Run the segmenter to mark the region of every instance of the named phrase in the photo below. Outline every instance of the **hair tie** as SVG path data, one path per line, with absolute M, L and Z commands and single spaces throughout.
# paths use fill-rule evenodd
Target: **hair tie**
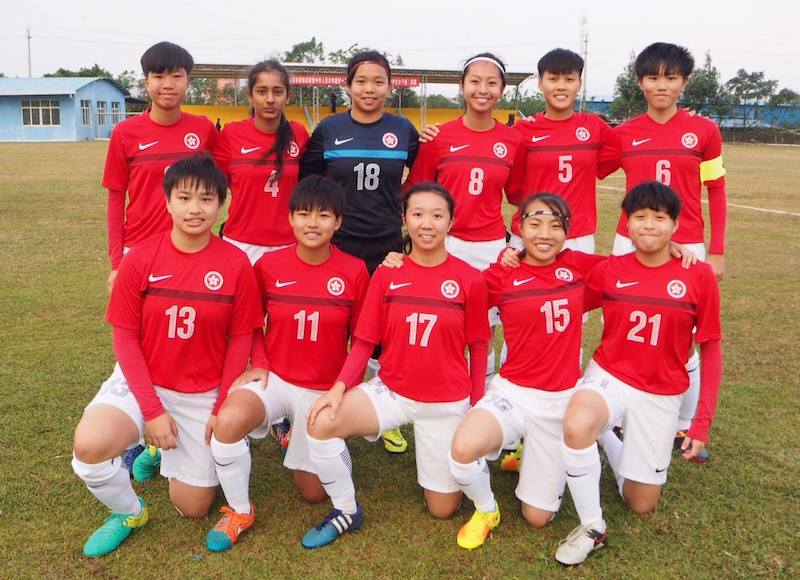
M 495 65 L 500 71 L 503 79 L 505 82 L 505 67 L 497 60 L 493 58 L 486 56 L 478 56 L 471 59 L 466 62 L 463 68 L 463 72 L 466 73 L 468 67 L 472 64 L 479 61 L 488 62 Z

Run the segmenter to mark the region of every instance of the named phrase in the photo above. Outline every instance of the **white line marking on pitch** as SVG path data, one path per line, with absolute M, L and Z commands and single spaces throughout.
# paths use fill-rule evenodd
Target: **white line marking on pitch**
M 800 217 L 800 212 L 794 212 L 770 209 L 731 203 L 727 203 L 728 207 L 733 207 L 741 209 L 746 209 L 759 212 Z M 624 188 L 609 186 L 604 186 L 598 185 L 597 188 L 607 190 L 625 192 Z M 702 203 L 708 203 L 706 199 L 701 199 Z

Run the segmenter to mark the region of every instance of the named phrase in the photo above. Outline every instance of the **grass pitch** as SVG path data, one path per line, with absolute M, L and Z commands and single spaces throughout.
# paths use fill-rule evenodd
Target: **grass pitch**
M 80 548 L 88 535 L 106 516 L 70 469 L 72 433 L 84 407 L 113 368 L 110 328 L 102 321 L 106 302 L 105 194 L 100 185 L 106 142 L 69 144 L 0 144 L 0 344 L 4 364 L 0 368 L 0 548 L 2 577 L 233 577 L 237 576 L 338 577 L 705 577 L 800 576 L 800 449 L 797 411 L 800 407 L 797 273 L 800 269 L 800 218 L 730 208 L 727 277 L 722 284 L 725 343 L 725 375 L 710 445 L 712 460 L 707 466 L 689 465 L 676 456 L 658 512 L 642 517 L 629 512 L 618 497 L 608 472 L 603 477 L 602 500 L 610 530 L 610 544 L 578 569 L 565 570 L 552 559 L 557 544 L 578 522 L 568 497 L 553 524 L 537 532 L 526 527 L 513 494 L 517 476 L 492 472 L 504 521 L 484 547 L 471 553 L 457 548 L 454 535 L 472 512 L 467 504 L 451 521 L 437 521 L 428 516 L 415 478 L 413 444 L 404 456 L 390 456 L 380 447 L 358 441 L 351 443 L 357 489 L 367 517 L 364 529 L 322 550 L 306 551 L 298 545 L 302 533 L 326 514 L 329 506 L 302 504 L 282 467 L 280 451 L 271 440 L 255 444 L 252 493 L 258 515 L 257 524 L 229 554 L 212 555 L 204 548 L 204 537 L 217 515 L 198 522 L 181 519 L 171 507 L 163 479 L 137 487 L 151 508 L 151 522 L 112 556 L 97 560 L 84 559 Z M 741 145 L 727 147 L 729 202 L 799 212 L 800 149 Z M 609 251 L 621 192 L 600 190 L 599 251 Z M 587 353 L 595 347 L 600 323 L 594 315 L 585 333 Z M 603 184 L 622 188 L 624 181 L 618 173 Z

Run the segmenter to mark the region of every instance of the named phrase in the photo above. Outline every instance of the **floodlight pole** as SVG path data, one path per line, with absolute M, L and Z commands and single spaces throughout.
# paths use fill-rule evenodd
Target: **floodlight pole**
M 30 78 L 32 77 L 31 60 L 31 40 L 30 27 L 26 27 L 27 49 L 28 77 Z
M 580 19 L 581 28 L 583 60 L 584 60 L 584 68 L 582 78 L 582 91 L 578 110 L 583 111 L 585 106 L 587 94 L 587 80 L 588 58 L 588 37 L 587 18 L 585 14 Z

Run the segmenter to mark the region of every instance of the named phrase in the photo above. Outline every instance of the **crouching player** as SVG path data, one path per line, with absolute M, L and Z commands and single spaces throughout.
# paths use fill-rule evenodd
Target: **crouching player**
M 246 436 L 264 437 L 275 418 L 288 417 L 294 427 L 284 459 L 284 466 L 291 470 L 293 481 L 304 500 L 315 503 L 323 501 L 326 495 L 310 457 L 306 434 L 306 421 L 309 408 L 334 382 L 347 354 L 348 336 L 353 330 L 370 279 L 364 262 L 343 252 L 330 243 L 341 224 L 346 196 L 340 185 L 329 178 L 312 175 L 303 179 L 295 188 L 289 201 L 289 219 L 297 244 L 265 255 L 254 265 L 267 317 L 266 335 L 259 331 L 254 339 L 251 369 L 241 376 L 221 410 L 211 442 L 211 450 L 217 463 L 217 472 L 229 506 L 222 507 L 223 516 L 207 536 L 207 547 L 213 551 L 227 550 L 237 541 L 239 534 L 254 525 L 254 513 L 249 494 L 251 459 Z
M 94 496 L 112 512 L 103 525 L 90 536 L 84 547 L 84 555 L 96 558 L 114 551 L 133 531 L 147 523 L 148 513 L 143 500 L 134 493 L 127 470 L 121 468 L 121 454 L 145 436 L 148 442 L 164 450 L 160 473 L 170 479 L 170 498 L 179 512 L 188 517 L 204 518 L 213 502 L 218 481 L 209 441 L 229 385 L 246 367 L 254 330 L 263 324 L 256 281 L 246 256 L 236 248 L 212 236 L 211 231 L 226 196 L 227 182 L 208 154 L 176 161 L 166 173 L 163 182 L 167 207 L 173 223 L 171 231 L 139 243 L 123 258 L 108 307 L 107 320 L 112 324 L 114 349 L 124 376 L 112 375 L 86 409 L 75 433 L 73 469 Z
M 590 553 L 604 545 L 608 535 L 599 500 L 600 459 L 596 440 L 600 440 L 618 483 L 618 489 L 629 507 L 640 514 L 654 510 L 666 480 L 681 401 L 690 384 L 685 364 L 692 345 L 692 332 L 695 325 L 703 359 L 698 410 L 682 446 L 683 457 L 690 461 L 705 448 L 716 405 L 722 370 L 722 357 L 719 292 L 713 268 L 703 262 L 684 270 L 679 261 L 670 257 L 669 242 L 677 227 L 681 203 L 677 193 L 659 182 L 647 182 L 630 189 L 622 204 L 634 253 L 610 258 L 593 269 L 587 280 L 587 300 L 603 306 L 604 328 L 601 342 L 571 400 L 564 419 L 564 442 L 562 450 L 566 479 L 581 522 L 558 547 L 555 559 L 565 565 L 581 564 Z M 624 430 L 624 443 L 615 437 L 610 427 L 621 424 Z

